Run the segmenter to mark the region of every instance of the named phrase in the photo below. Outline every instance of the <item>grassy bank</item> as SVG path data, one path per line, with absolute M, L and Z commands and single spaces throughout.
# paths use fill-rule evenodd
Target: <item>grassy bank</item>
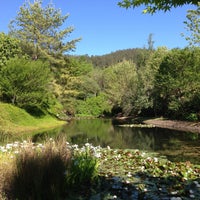
M 38 131 L 40 130 L 53 128 L 61 125 L 65 123 L 64 121 L 60 121 L 56 119 L 49 115 L 46 115 L 39 118 L 37 117 L 32 116 L 25 111 L 26 110 L 21 109 L 10 104 L 2 103 L 0 103 L 0 133 L 3 134 L 7 134 L 16 135 L 18 136 L 27 132 L 31 132 Z

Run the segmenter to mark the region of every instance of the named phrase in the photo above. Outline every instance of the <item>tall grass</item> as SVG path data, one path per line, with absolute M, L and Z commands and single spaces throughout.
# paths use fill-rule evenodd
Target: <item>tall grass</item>
M 53 142 L 49 142 L 40 148 L 35 148 L 32 144 L 28 144 L 19 154 L 16 158 L 16 161 L 11 172 L 7 176 L 7 183 L 4 188 L 4 192 L 8 195 L 8 199 L 18 199 L 22 200 L 29 199 L 59 199 L 64 196 L 66 192 L 65 185 L 65 178 L 64 173 L 70 162 L 70 158 L 71 158 L 69 149 L 66 147 L 66 143 L 59 143 L 59 145 Z
M 0 186 L 2 183 L 2 192 L 6 198 L 10 200 L 14 199 L 27 200 L 38 199 L 36 200 L 61 199 L 65 199 L 70 196 L 72 192 L 81 190 L 81 186 L 88 187 L 97 179 L 98 175 L 97 171 L 98 165 L 98 160 L 95 156 L 95 151 L 94 147 L 87 145 L 80 149 L 70 145 L 63 140 L 55 141 L 51 140 L 45 144 L 37 144 L 26 142 L 19 145 L 18 143 L 6 145 L 6 147 L 1 147 L 0 150 L 6 151 L 7 146 L 9 150 L 5 156 L 10 157 L 12 154 L 13 159 L 10 163 L 10 168 L 4 176 L 4 182 L 0 182 Z M 18 145 L 17 149 L 13 148 Z M 0 156 L 4 154 L 0 152 Z

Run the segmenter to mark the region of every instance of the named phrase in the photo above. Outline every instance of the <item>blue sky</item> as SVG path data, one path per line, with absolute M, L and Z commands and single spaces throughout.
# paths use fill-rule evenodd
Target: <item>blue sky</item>
M 181 35 L 181 33 L 186 32 L 184 22 L 186 19 L 187 10 L 196 8 L 193 6 L 189 5 L 174 9 L 169 12 L 165 13 L 161 11 L 153 15 L 147 14 L 142 14 L 142 7 L 135 9 L 128 9 L 120 8 L 117 4 L 118 0 L 51 0 L 53 2 L 56 8 L 61 8 L 63 16 L 68 13 L 69 17 L 65 22 L 64 27 L 73 26 L 75 29 L 67 40 L 69 40 L 81 37 L 82 39 L 77 45 L 75 51 L 70 53 L 76 55 L 102 55 L 119 50 L 131 48 L 138 48 L 146 46 L 149 34 L 153 33 L 154 46 L 155 48 L 159 46 L 165 46 L 171 49 L 177 47 L 184 48 L 187 44 L 186 40 Z M 11 0 L 1 0 L 0 15 L 0 32 L 8 33 L 8 25 L 10 21 L 15 18 L 20 7 L 26 0 L 19 0 L 15 1 Z M 43 0 L 44 3 L 49 3 L 49 0 Z

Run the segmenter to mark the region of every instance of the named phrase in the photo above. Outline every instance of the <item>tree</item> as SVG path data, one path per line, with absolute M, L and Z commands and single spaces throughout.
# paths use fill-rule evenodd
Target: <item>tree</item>
M 189 4 L 198 5 L 199 0 L 170 0 L 172 1 L 166 0 L 123 0 L 117 3 L 121 7 L 127 8 L 126 9 L 131 7 L 135 8 L 140 6 L 143 5 L 146 7 L 143 11 L 145 13 L 150 13 L 152 14 L 156 12 L 156 11 L 163 10 L 164 12 L 168 11 L 173 7 L 183 6 L 185 4 Z
M 10 36 L 5 34 L 6 33 L 0 33 L 0 67 L 1 67 L 6 64 L 6 63 L 9 59 L 14 57 L 21 53 L 21 50 L 19 44 L 19 40 L 16 39 L 11 37 Z
M 62 59 L 64 53 L 74 49 L 76 43 L 81 39 L 76 39 L 66 42 L 66 39 L 68 36 L 74 29 L 73 27 L 69 27 L 62 30 L 61 31 L 61 27 L 69 16 L 67 15 L 62 16 L 61 10 L 55 8 L 52 4 L 48 4 L 44 9 L 42 6 L 42 0 L 35 0 L 34 3 L 27 1 L 21 6 L 17 16 L 10 24 L 10 34 L 20 40 L 24 51 L 29 53 L 30 56 L 35 60 L 39 58 L 42 59 L 47 59 L 53 63 L 59 63 Z
M 193 112 L 196 116 L 200 111 L 199 105 L 200 103 L 200 49 L 198 48 L 191 49 L 185 48 L 187 49 L 174 49 L 169 52 L 164 58 L 160 65 L 159 69 L 156 75 L 155 84 L 155 89 L 154 98 L 157 99 L 157 104 L 155 105 L 158 112 L 162 114 L 177 118 L 186 119 Z
M 48 101 L 50 97 L 50 81 L 51 75 L 50 70 L 48 64 L 41 61 L 31 61 L 24 58 L 14 58 L 10 59 L 0 72 L 0 97 L 2 101 L 13 104 L 19 107 L 24 108 L 28 110 L 38 108 L 36 109 L 42 110 L 48 107 Z
M 117 108 L 121 108 L 124 114 L 128 115 L 132 112 L 133 108 L 132 104 L 133 100 L 133 99 L 137 98 L 136 96 L 138 85 L 138 81 L 136 65 L 133 62 L 124 60 L 122 62 L 105 69 L 104 72 L 104 92 L 106 93 L 110 103 L 113 107 Z
M 189 45 L 192 46 L 199 46 L 200 48 L 200 1 L 196 10 L 188 10 L 187 13 L 188 13 L 187 16 L 187 21 L 183 22 L 186 24 L 186 28 L 187 30 L 190 34 L 189 36 L 185 36 L 186 40 L 189 41 Z M 183 35 L 184 37 L 184 34 Z

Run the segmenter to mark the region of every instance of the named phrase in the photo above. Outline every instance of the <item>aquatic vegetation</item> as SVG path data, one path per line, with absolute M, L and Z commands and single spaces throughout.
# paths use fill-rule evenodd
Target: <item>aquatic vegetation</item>
M 101 163 L 99 172 L 101 177 L 107 177 L 103 180 L 109 182 L 110 190 L 109 188 L 110 194 L 117 196 L 116 200 L 117 199 L 153 199 L 151 200 L 160 199 L 192 199 L 200 199 L 200 165 L 193 165 L 189 162 L 178 163 L 174 163 L 169 161 L 165 158 L 158 155 L 141 152 L 137 150 L 121 150 L 111 149 L 109 150 L 104 150 L 102 153 Z
M 189 162 L 171 162 L 164 157 L 161 157 L 157 154 L 128 149 L 124 150 L 120 149 L 102 148 L 99 146 L 95 147 L 91 144 L 87 143 L 81 147 L 77 145 L 72 145 L 65 141 L 57 142 L 51 139 L 45 144 L 38 144 L 25 141 L 21 142 L 17 142 L 0 146 L 0 159 L 4 161 L 0 163 L 0 175 L 3 174 L 3 162 L 5 168 L 10 162 L 11 173 L 6 173 L 7 181 L 3 184 L 1 180 L 0 185 L 4 184 L 4 191 L 7 196 L 12 195 L 16 197 L 20 197 L 15 194 L 15 190 L 19 192 L 24 193 L 32 191 L 32 195 L 39 195 L 33 198 L 40 198 L 44 195 L 50 195 L 55 198 L 80 199 L 100 200 L 103 199 L 146 199 L 200 199 L 200 165 L 195 165 Z
M 75 189 L 82 190 L 81 185 L 84 186 L 84 185 L 89 186 L 93 183 L 97 181 L 98 175 L 98 170 L 99 162 L 98 158 L 100 157 L 100 152 L 98 152 L 102 149 L 99 147 L 95 147 L 88 143 L 86 143 L 83 147 L 79 148 L 78 149 L 78 145 L 72 145 L 71 147 L 72 151 L 72 155 L 71 164 L 69 168 L 66 172 L 67 183 L 67 187 Z

